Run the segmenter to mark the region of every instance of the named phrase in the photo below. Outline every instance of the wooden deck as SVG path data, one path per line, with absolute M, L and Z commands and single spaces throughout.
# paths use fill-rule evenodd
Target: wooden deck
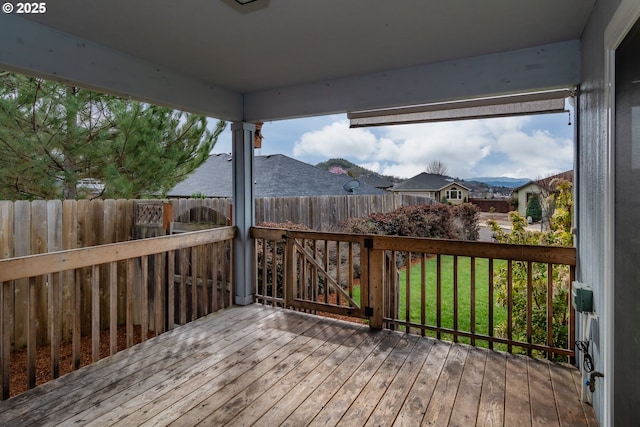
M 0 425 L 117 425 L 121 426 L 154 425 L 316 425 L 373 426 L 396 425 L 495 425 L 516 426 L 535 425 L 566 426 L 597 425 L 591 407 L 580 403 L 578 391 L 579 375 L 576 369 L 533 359 L 389 331 L 372 332 L 365 326 L 285 310 L 254 305 L 223 310 L 138 345 L 4 402 L 0 402 Z

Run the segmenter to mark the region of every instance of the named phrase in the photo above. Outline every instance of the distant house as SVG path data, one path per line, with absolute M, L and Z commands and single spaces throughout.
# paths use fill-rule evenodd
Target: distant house
M 429 197 L 437 201 L 441 201 L 445 198 L 450 204 L 459 204 L 468 201 L 469 193 L 470 189 L 459 182 L 457 182 L 452 178 L 440 175 L 423 172 L 391 188 L 390 191 L 400 194 L 423 196 Z
M 376 174 L 363 174 L 357 178 L 359 182 L 367 184 L 371 186 L 379 189 L 386 190 L 393 187 L 393 183 L 387 180 Z
M 287 197 L 358 194 L 364 195 L 385 194 L 384 191 L 362 182 L 349 186 L 344 185 L 355 179 L 346 175 L 337 175 L 281 154 L 274 155 L 256 156 L 254 164 L 255 192 L 255 197 Z M 203 195 L 207 197 L 232 197 L 232 169 L 231 154 L 212 154 L 205 162 L 188 177 L 168 192 L 167 197 L 190 197 L 195 194 Z
M 542 179 L 530 181 L 527 183 L 513 189 L 512 194 L 513 199 L 517 200 L 518 206 L 517 212 L 522 216 L 526 218 L 526 212 L 528 203 L 531 197 L 535 196 L 540 198 L 544 198 L 554 191 L 558 179 L 561 179 L 573 182 L 573 170 L 570 170 L 551 176 Z

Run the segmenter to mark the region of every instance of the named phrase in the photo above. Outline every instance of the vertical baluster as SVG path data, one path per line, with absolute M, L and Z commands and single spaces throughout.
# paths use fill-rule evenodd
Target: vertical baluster
M 259 302 L 265 303 L 268 295 L 267 288 L 267 248 L 268 244 L 275 245 L 275 242 L 262 239 L 262 254 L 261 252 L 262 258 L 261 269 L 262 273 L 261 292 L 256 292 L 261 295 Z M 272 270 L 276 269 L 275 256 L 273 250 L 272 253 Z M 272 283 L 272 297 L 275 297 L 276 288 L 274 283 Z M 256 280 L 258 280 L 257 275 L 256 276 Z
M 171 250 L 168 252 L 167 269 L 167 287 L 168 285 L 167 293 L 168 299 L 167 303 L 168 307 L 168 329 L 172 331 L 175 320 L 175 250 Z
M 533 321 L 532 316 L 532 306 L 533 276 L 533 264 L 530 260 L 527 263 L 527 290 L 526 288 L 527 295 L 526 300 L 527 304 L 526 308 L 527 324 L 526 333 L 527 343 L 530 344 L 532 343 L 532 325 Z M 530 356 L 532 355 L 532 351 L 530 345 L 527 349 L 527 355 Z
M 12 294 L 12 288 L 13 286 L 11 282 L 0 282 L 0 368 L 0 380 L 2 384 L 2 400 L 8 399 L 10 395 L 10 367 L 11 345 L 11 328 L 12 324 L 11 317 L 13 301 Z
M 126 283 L 126 301 L 126 344 L 127 348 L 133 346 L 134 339 L 133 322 L 133 293 L 135 276 L 134 275 L 134 258 L 126 259 L 127 276 Z
M 36 307 L 36 278 L 31 276 L 28 280 L 28 311 L 27 338 L 27 380 L 29 389 L 36 387 L 36 355 L 37 335 L 36 322 L 37 318 Z
M 348 283 L 349 289 L 349 296 L 353 298 L 354 273 L 354 256 L 353 252 L 354 250 L 353 246 L 353 242 L 349 242 L 348 246 L 349 256 L 349 285 Z
M 405 291 L 405 308 L 406 332 L 409 333 L 410 329 L 409 323 L 411 322 L 410 312 L 411 312 L 410 308 L 411 296 L 411 282 L 410 278 L 411 266 L 411 252 L 407 252 L 406 255 L 407 259 L 405 271 L 405 275 L 406 279 L 405 280 L 406 284 Z
M 340 241 L 336 241 L 336 280 L 337 286 L 341 287 L 341 248 Z M 341 305 L 340 293 L 336 289 L 336 303 L 337 305 Z
M 59 360 L 60 346 L 60 335 L 62 330 L 60 313 L 61 299 L 61 288 L 62 272 L 57 273 L 48 274 L 49 287 L 48 291 L 49 305 L 50 339 L 51 351 L 51 368 L 52 376 L 54 379 L 59 377 L 59 368 L 60 364 Z
M 199 268 L 200 272 L 202 287 L 202 298 L 201 303 L 203 316 L 208 315 L 209 311 L 208 302 L 209 304 L 208 289 L 208 280 L 210 268 L 209 269 L 210 260 L 208 256 L 207 245 L 202 245 L 198 247 L 200 262 Z
M 148 316 L 148 256 L 141 256 L 141 299 L 140 303 L 141 305 L 140 309 L 141 313 L 141 340 L 144 342 L 147 338 L 148 327 L 149 323 Z
M 436 317 L 437 335 L 437 339 L 441 339 L 441 307 L 442 309 L 441 299 L 441 255 L 438 253 L 436 263 Z
M 512 261 L 508 259 L 507 264 L 507 336 L 508 342 L 507 351 L 512 354 L 512 344 L 511 344 L 513 337 L 513 268 Z
M 329 242 L 328 240 L 324 240 L 324 271 L 328 272 L 329 266 Z M 324 292 L 324 301 L 328 303 L 329 297 L 329 288 L 328 281 L 325 277 L 324 282 L 323 290 Z
M 471 345 L 475 347 L 476 319 L 476 264 L 475 257 L 470 257 L 470 323 L 471 341 Z
M 547 265 L 547 299 L 546 304 L 547 308 L 546 312 L 547 316 L 546 326 L 547 338 L 547 344 L 549 347 L 553 346 L 553 266 L 550 262 Z M 551 360 L 553 353 L 548 351 L 546 354 L 547 358 Z
M 458 256 L 454 254 L 453 259 L 453 321 L 453 328 L 454 332 L 453 337 L 453 342 L 458 342 L 458 336 L 459 324 L 458 320 L 459 316 L 459 302 L 458 293 L 459 289 L 458 274 Z
M 75 278 L 73 289 L 72 301 L 73 307 L 73 317 L 72 315 L 73 323 L 72 348 L 73 358 L 73 369 L 79 369 L 81 364 L 81 318 L 82 314 L 81 285 L 83 277 L 81 269 L 76 269 L 74 274 Z
M 100 270 L 99 265 L 93 265 L 91 275 L 91 296 L 92 302 L 91 325 L 92 349 L 92 361 L 96 362 L 100 357 L 99 351 L 100 339 Z
M 191 294 L 192 310 L 191 321 L 198 319 L 198 260 L 198 251 L 196 247 L 191 247 Z
M 488 334 L 490 337 L 494 337 L 494 280 L 493 282 L 494 275 L 493 258 L 489 258 L 488 261 L 488 326 Z M 494 344 L 491 339 L 488 343 L 488 348 L 492 350 L 494 348 Z
M 110 329 L 110 355 L 117 353 L 118 322 L 117 309 L 118 294 L 117 287 L 117 262 L 109 262 L 109 275 L 110 297 L 110 311 L 109 315 Z
M 180 274 L 180 312 L 179 314 L 180 324 L 183 325 L 187 323 L 187 278 L 188 266 L 187 249 L 180 249 L 179 252 Z
M 426 263 L 427 257 L 425 253 L 421 253 L 421 289 L 420 304 L 421 326 L 421 336 L 425 336 L 425 329 L 424 327 L 426 323 Z
M 311 265 L 311 298 L 314 302 L 318 302 L 318 271 L 315 265 Z M 317 242 L 314 238 L 311 242 L 313 258 L 315 261 L 317 258 Z
M 278 296 L 277 292 L 278 286 L 278 278 L 277 274 L 278 268 L 277 252 L 277 248 L 278 242 L 276 241 L 272 241 L 272 248 L 271 255 L 272 259 L 271 270 L 272 276 L 271 281 L 272 285 L 271 296 L 272 297 L 271 304 L 276 307 L 276 299 Z M 283 286 L 282 282 L 279 286 Z M 266 293 L 266 290 L 262 291 Z

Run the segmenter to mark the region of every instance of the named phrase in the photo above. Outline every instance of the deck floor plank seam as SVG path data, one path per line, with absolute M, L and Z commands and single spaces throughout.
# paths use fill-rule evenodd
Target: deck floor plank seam
M 407 358 L 385 393 L 378 403 L 365 425 L 370 427 L 386 425 L 392 425 L 405 402 L 406 399 L 435 341 L 431 340 L 420 339 L 413 348 L 412 352 Z
M 487 351 L 479 348 L 471 347 L 464 366 L 461 380 L 452 410 L 452 414 L 449 421 L 449 425 L 453 427 L 456 426 L 464 427 L 478 424 L 477 423 L 478 414 L 481 397 L 482 385 L 485 374 L 486 363 L 487 359 Z
M 447 357 L 443 368 L 436 385 L 434 392 L 439 398 L 431 400 L 422 421 L 422 425 L 428 425 L 443 426 L 449 424 L 454 402 L 457 395 L 462 377 L 464 367 L 469 351 L 469 347 L 465 345 L 453 346 Z
M 405 400 L 405 403 L 398 414 L 394 422 L 393 426 L 412 426 L 422 421 L 433 396 L 436 386 L 446 360 L 450 351 L 453 346 L 451 343 L 440 341 L 434 341 L 433 345 L 418 374 Z

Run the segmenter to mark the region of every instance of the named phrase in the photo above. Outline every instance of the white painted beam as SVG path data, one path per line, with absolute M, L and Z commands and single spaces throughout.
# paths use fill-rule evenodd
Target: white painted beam
M 107 93 L 226 120 L 242 120 L 243 101 L 242 95 L 204 82 L 84 39 L 64 33 L 14 15 L 0 13 L 0 69 L 12 71 L 58 81 Z
M 570 41 L 524 49 L 382 72 L 245 94 L 245 120 L 252 122 L 365 110 L 387 108 L 501 95 L 569 87 L 580 84 L 580 40 Z
M 567 88 L 567 89 L 497 97 L 493 97 L 441 103 L 426 104 L 415 106 L 348 113 L 351 128 L 416 123 L 421 123 L 502 117 L 521 115 L 542 114 L 556 113 L 565 111 L 565 99 L 574 95 L 575 88 Z

